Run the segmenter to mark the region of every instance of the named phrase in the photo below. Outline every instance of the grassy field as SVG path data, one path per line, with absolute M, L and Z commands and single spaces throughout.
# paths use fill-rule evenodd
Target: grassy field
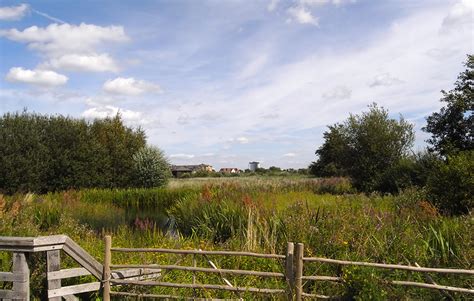
M 305 243 L 306 256 L 319 256 L 340 259 L 407 264 L 417 263 L 422 266 L 463 268 L 472 269 L 474 258 L 472 216 L 454 217 L 441 216 L 420 191 L 408 191 L 398 196 L 388 196 L 355 194 L 347 180 L 338 178 L 321 180 L 305 178 L 238 177 L 234 178 L 181 179 L 171 181 L 167 188 L 154 189 L 104 190 L 94 189 L 53 193 L 45 195 L 26 195 L 0 196 L 0 235 L 13 236 L 32 236 L 54 234 L 67 234 L 99 260 L 103 257 L 103 234 L 112 234 L 114 247 L 150 247 L 246 250 L 261 252 L 284 253 L 287 241 Z M 435 291 L 394 287 L 387 284 L 385 280 L 400 278 L 423 282 L 422 276 L 411 273 L 382 271 L 366 268 L 340 268 L 324 264 L 314 264 L 305 268 L 305 274 L 338 275 L 344 278 L 343 284 L 314 283 L 307 286 L 309 292 L 340 295 L 359 300 L 412 299 L 439 300 L 443 296 Z M 238 268 L 273 271 L 282 271 L 282 264 L 263 259 L 216 258 L 215 263 L 221 268 Z M 179 260 L 175 255 L 114 255 L 113 263 L 149 263 L 172 264 Z M 276 280 L 265 280 L 255 277 L 230 278 L 234 284 L 245 286 L 283 287 L 283 283 Z M 33 275 L 33 292 L 39 299 L 42 286 L 44 257 L 34 256 L 31 260 L 36 271 Z M 474 279 L 460 276 L 433 276 L 438 283 L 472 288 Z M 163 281 L 191 283 L 191 273 L 171 272 L 164 277 Z M 133 291 L 193 295 L 189 290 L 129 288 Z M 219 276 L 198 275 L 198 282 L 220 284 Z M 236 297 L 229 293 L 215 293 L 200 291 L 201 297 Z M 10 267 L 9 257 L 5 253 L 0 256 L 1 269 L 5 271 Z M 181 264 L 191 265 L 191 258 L 185 258 Z M 467 299 L 467 296 L 453 294 L 456 299 Z M 208 267 L 204 259 L 199 259 L 199 264 Z M 72 262 L 66 260 L 63 264 L 73 266 Z M 170 218 L 174 227 L 169 230 Z

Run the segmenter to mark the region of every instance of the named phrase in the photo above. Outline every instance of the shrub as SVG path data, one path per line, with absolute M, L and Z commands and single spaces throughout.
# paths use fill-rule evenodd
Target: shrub
M 161 187 L 166 185 L 171 175 L 169 163 L 160 149 L 155 147 L 146 146 L 142 148 L 133 155 L 134 165 L 135 182 L 138 187 L 150 188 L 153 187 Z
M 441 211 L 447 214 L 464 214 L 469 212 L 474 206 L 474 150 L 457 153 L 459 154 L 448 157 L 446 161 L 438 163 L 435 171 L 430 176 L 427 183 L 428 197 Z

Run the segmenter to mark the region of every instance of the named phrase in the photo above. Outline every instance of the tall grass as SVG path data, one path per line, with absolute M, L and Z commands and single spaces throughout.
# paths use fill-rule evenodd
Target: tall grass
M 33 236 L 63 233 L 70 236 L 100 261 L 103 255 L 102 237 L 106 233 L 113 235 L 113 245 L 121 247 L 145 247 L 249 250 L 284 254 L 287 241 L 305 243 L 305 256 L 320 256 L 340 259 L 409 264 L 417 263 L 424 266 L 471 268 L 474 261 L 472 217 L 447 217 L 439 215 L 436 209 L 426 202 L 422 193 L 411 191 L 396 197 L 390 196 L 352 194 L 346 180 L 289 179 L 233 178 L 225 181 L 183 182 L 182 187 L 174 183 L 167 189 L 145 189 L 111 190 L 93 189 L 38 195 L 0 196 L 0 235 L 17 236 Z M 307 289 L 316 293 L 341 295 L 358 300 L 381 299 L 413 299 L 436 300 L 442 298 L 438 292 L 415 289 L 410 290 L 389 286 L 386 281 L 398 277 L 422 282 L 421 276 L 406 272 L 381 271 L 367 268 L 339 267 L 327 264 L 307 264 L 305 268 L 305 275 L 339 275 L 345 280 L 341 285 L 322 282 L 307 284 Z M 228 257 L 212 258 L 219 267 L 277 271 L 282 271 L 282 264 L 271 260 Z M 116 254 L 113 263 L 148 263 L 173 264 L 180 260 L 182 264 L 191 264 L 191 258 L 159 254 Z M 231 280 L 235 285 L 252 286 L 282 287 L 285 283 L 256 277 L 238 277 Z M 470 287 L 473 280 L 463 277 L 433 276 L 434 280 L 442 284 Z M 168 288 L 134 289 L 140 292 L 192 295 L 193 292 Z M 176 271 L 166 275 L 164 281 L 191 282 L 190 273 Z M 171 235 L 161 223 L 169 218 L 175 219 L 176 234 Z M 219 276 L 198 274 L 198 280 L 203 283 L 219 283 Z M 41 293 L 41 277 L 40 273 L 34 277 L 33 293 L 37 296 Z M 230 293 L 212 294 L 198 291 L 197 296 L 230 298 L 235 296 Z M 0 254 L 0 266 L 4 271 L 10 268 L 8 255 Z M 207 261 L 200 257 L 199 264 L 208 267 Z M 32 267 L 41 267 L 41 259 L 37 259 Z M 75 265 L 66 259 L 64 263 L 65 267 Z M 462 295 L 454 297 L 462 299 Z

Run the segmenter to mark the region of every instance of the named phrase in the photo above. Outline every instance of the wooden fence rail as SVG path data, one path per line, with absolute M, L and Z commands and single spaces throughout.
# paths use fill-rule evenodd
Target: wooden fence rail
M 313 299 L 330 299 L 339 297 L 311 292 L 306 284 L 312 281 L 326 281 L 338 283 L 345 283 L 344 277 L 327 275 L 304 275 L 305 266 L 317 264 L 330 264 L 340 266 L 359 266 L 380 269 L 399 270 L 423 274 L 427 283 L 404 280 L 383 280 L 390 285 L 422 288 L 440 291 L 447 299 L 453 299 L 450 293 L 455 292 L 474 296 L 474 287 L 466 288 L 442 285 L 435 282 L 429 274 L 441 274 L 460 275 L 474 278 L 474 270 L 460 269 L 419 267 L 415 262 L 415 266 L 339 260 L 317 257 L 304 257 L 304 244 L 288 242 L 285 254 L 265 254 L 249 252 L 192 250 L 149 248 L 113 248 L 111 236 L 105 236 L 104 262 L 100 263 L 66 235 L 30 238 L 20 237 L 0 237 L 0 251 L 12 252 L 12 271 L 0 271 L 0 282 L 9 282 L 11 289 L 0 289 L 0 300 L 30 300 L 30 271 L 28 265 L 28 254 L 35 252 L 46 252 L 47 295 L 49 300 L 59 301 L 63 299 L 72 301 L 79 300 L 75 295 L 87 292 L 102 291 L 103 300 L 109 301 L 111 296 L 168 299 L 203 300 L 195 296 L 197 290 L 212 290 L 234 292 L 237 300 L 241 300 L 241 293 L 262 294 L 300 301 L 306 298 Z M 256 258 L 263 258 L 280 263 L 282 271 L 263 271 L 219 268 L 208 256 L 242 256 Z M 131 253 L 145 253 L 177 254 L 184 256 L 173 264 L 112 264 L 112 253 Z M 152 286 L 193 290 L 193 296 L 176 296 L 165 294 L 139 294 L 117 290 L 129 285 L 136 286 Z M 237 286 L 227 279 L 227 275 L 240 276 L 251 276 L 275 279 L 282 282 L 280 287 L 243 287 Z M 163 276 L 170 271 L 180 271 L 192 273 L 192 283 L 175 283 L 163 281 Z M 198 283 L 196 273 L 201 273 L 218 275 L 223 284 Z M 66 286 L 62 286 L 61 280 L 89 275 L 97 280 L 91 282 Z M 61 268 L 61 253 L 73 258 L 81 267 L 65 269 Z M 180 264 L 186 255 L 192 255 L 192 267 Z M 197 266 L 197 256 L 201 256 L 209 267 Z
M 174 283 L 159 281 L 148 281 L 111 279 L 107 281 L 112 284 L 124 284 L 141 286 L 156 286 L 177 288 L 222 290 L 240 293 L 245 292 L 274 295 L 285 295 L 287 299 L 300 301 L 304 298 L 321 299 L 330 299 L 338 296 L 329 296 L 318 294 L 305 293 L 303 281 L 320 281 L 345 282 L 342 277 L 319 275 L 304 275 L 304 265 L 312 263 L 321 263 L 351 266 L 360 266 L 384 269 L 408 271 L 412 272 L 466 275 L 470 276 L 474 275 L 474 270 L 438 268 L 430 268 L 414 266 L 337 260 L 317 257 L 304 257 L 304 247 L 302 243 L 295 244 L 288 242 L 286 255 L 270 254 L 265 254 L 249 252 L 222 251 L 185 250 L 154 248 L 112 248 L 111 243 L 111 238 L 107 236 L 106 241 L 105 258 L 112 258 L 112 252 L 158 253 L 169 254 L 193 255 L 193 266 L 173 265 L 153 265 L 165 271 L 173 270 L 193 272 L 193 283 Z M 196 267 L 195 255 L 245 256 L 278 260 L 283 260 L 284 272 L 272 272 L 248 270 L 217 268 L 214 264 L 212 268 Z M 194 272 L 208 273 L 224 275 L 247 275 L 285 279 L 281 289 L 248 287 L 235 287 L 225 278 L 227 285 L 207 284 L 196 283 Z M 448 291 L 469 294 L 474 294 L 474 288 L 461 288 L 434 284 L 431 278 L 431 283 L 425 283 L 400 280 L 386 281 L 390 284 L 416 287 L 439 290 L 446 295 Z M 149 268 L 151 265 L 141 265 L 111 264 L 106 262 L 105 269 L 118 268 Z M 144 294 L 135 294 L 138 296 L 154 298 L 166 298 L 194 298 L 182 296 Z M 133 295 L 132 293 L 115 291 L 110 291 L 104 295 L 104 300 L 110 300 L 110 295 Z

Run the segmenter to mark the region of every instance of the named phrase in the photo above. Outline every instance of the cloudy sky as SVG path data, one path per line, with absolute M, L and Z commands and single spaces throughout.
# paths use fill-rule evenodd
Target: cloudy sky
M 474 53 L 474 0 L 287 0 L 122 1 L 61 1 L 57 0 L 24 2 L 1 0 L 0 5 L 0 114 L 23 110 L 95 119 L 120 113 L 128 125 L 144 127 L 150 143 L 163 148 L 171 161 L 177 164 L 210 163 L 216 168 L 233 167 L 246 168 L 249 161 L 261 161 L 263 166 L 306 167 L 314 158 L 314 151 L 322 142 L 322 135 L 327 125 L 342 121 L 351 113 L 363 112 L 371 102 L 376 102 L 388 109 L 395 119 L 401 114 L 415 125 L 417 132 L 416 148 L 422 148 L 427 135 L 420 130 L 427 115 L 440 108 L 440 89 L 451 89 L 468 53 Z

